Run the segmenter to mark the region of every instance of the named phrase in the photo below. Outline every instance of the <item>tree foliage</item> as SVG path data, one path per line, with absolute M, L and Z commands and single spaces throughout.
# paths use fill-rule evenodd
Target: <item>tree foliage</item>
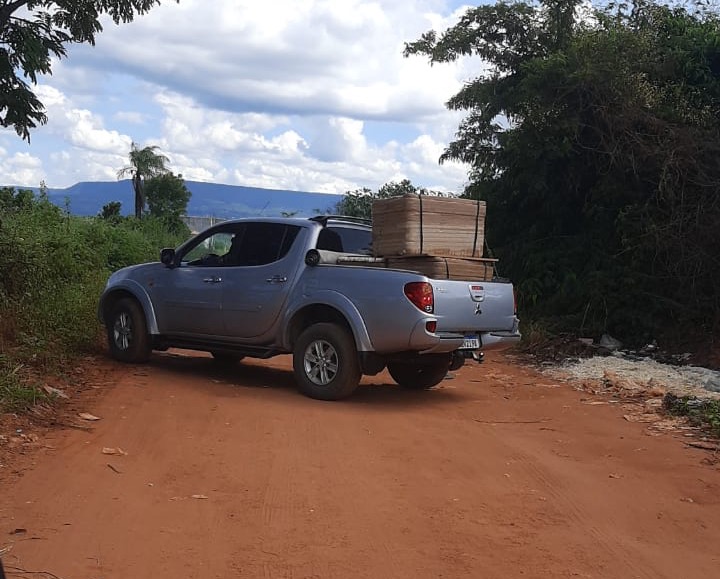
M 156 5 L 160 4 L 160 0 L 0 0 L 0 127 L 13 127 L 19 136 L 30 141 L 30 130 L 48 121 L 44 107 L 30 86 L 36 84 L 39 75 L 52 74 L 52 58 L 62 59 L 67 53 L 67 45 L 73 43 L 88 43 L 94 46 L 96 34 L 102 31 L 101 17 L 108 15 L 115 24 L 131 22 L 135 16 L 144 14 Z
M 182 176 L 167 173 L 148 179 L 145 190 L 150 216 L 164 220 L 174 232 L 182 225 L 182 217 L 186 215 L 188 203 L 191 197 L 191 193 L 186 187 Z
M 115 201 L 111 201 L 103 206 L 101 210 L 98 215 L 101 219 L 118 222 L 122 219 L 121 213 L 121 209 L 122 205 L 121 202 Z
M 335 206 L 334 211 L 340 215 L 363 218 L 368 220 L 372 218 L 372 204 L 373 200 L 400 196 L 408 194 L 418 194 L 440 196 L 445 194 L 438 191 L 431 190 L 413 185 L 411 181 L 406 178 L 398 182 L 392 181 L 385 184 L 376 191 L 366 188 L 362 188 L 346 192 L 343 197 Z
M 158 152 L 160 147 L 154 146 L 147 146 L 141 149 L 137 144 L 133 142 L 129 154 L 129 164 L 118 171 L 118 178 L 130 175 L 132 179 L 132 184 L 135 197 L 135 217 L 139 219 L 144 211 L 146 201 L 144 190 L 144 181 L 168 173 L 167 165 L 170 161 L 167 157 Z
M 487 234 L 506 271 L 518 284 L 524 315 L 553 321 L 556 328 L 613 333 L 638 340 L 690 326 L 716 335 L 720 329 L 720 237 L 717 233 L 720 213 L 720 22 L 712 12 L 665 6 L 642 0 L 581 13 L 578 0 L 548 0 L 537 3 L 500 3 L 469 9 L 456 25 L 439 35 L 432 30 L 406 46 L 406 55 L 425 54 L 432 63 L 448 62 L 464 56 L 482 57 L 490 68 L 467 84 L 446 105 L 468 113 L 442 157 L 469 163 L 471 182 L 465 194 L 488 201 Z

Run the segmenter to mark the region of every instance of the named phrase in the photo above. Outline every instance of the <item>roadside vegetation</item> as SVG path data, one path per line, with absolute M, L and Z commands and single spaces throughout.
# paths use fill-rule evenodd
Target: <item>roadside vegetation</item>
M 679 397 L 672 394 L 667 394 L 663 400 L 663 409 L 671 415 L 685 417 L 689 423 L 704 429 L 716 437 L 720 438 L 720 400 L 714 399 L 700 399 L 696 397 L 685 396 Z
M 79 354 L 97 351 L 101 343 L 101 330 L 96 314 L 98 298 L 110 273 L 123 266 L 157 259 L 161 247 L 175 246 L 188 237 L 189 231 L 176 221 L 146 215 L 141 220 L 111 212 L 105 217 L 78 217 L 51 203 L 44 194 L 34 195 L 32 191 L 3 188 L 0 192 L 0 409 L 20 409 L 33 404 L 43 393 L 32 385 L 32 370 L 58 371 L 71 359 Z

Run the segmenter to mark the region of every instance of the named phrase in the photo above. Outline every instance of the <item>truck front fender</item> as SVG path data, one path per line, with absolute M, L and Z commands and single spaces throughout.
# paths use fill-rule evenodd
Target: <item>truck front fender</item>
M 98 309 L 98 316 L 102 324 L 105 324 L 106 313 L 111 306 L 118 300 L 125 297 L 130 297 L 135 299 L 141 306 L 145 316 L 148 332 L 155 335 L 159 334 L 159 330 L 155 310 L 149 297 L 145 289 L 137 282 L 131 279 L 125 279 L 120 282 L 112 286 L 105 289 L 100 299 Z

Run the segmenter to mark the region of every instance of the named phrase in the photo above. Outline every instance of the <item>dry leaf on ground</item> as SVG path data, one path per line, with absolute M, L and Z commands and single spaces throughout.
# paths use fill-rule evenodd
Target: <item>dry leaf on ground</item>
M 70 397 L 66 393 L 61 390 L 48 385 L 43 385 L 43 389 L 48 395 L 53 396 L 59 397 L 64 399 L 68 399 Z
M 89 421 L 96 421 L 101 420 L 101 418 L 91 414 L 83 412 L 84 413 L 79 413 L 78 416 L 84 420 Z
M 125 456 L 129 454 L 119 447 L 117 448 L 104 447 L 102 450 L 102 453 L 108 455 L 112 455 Z

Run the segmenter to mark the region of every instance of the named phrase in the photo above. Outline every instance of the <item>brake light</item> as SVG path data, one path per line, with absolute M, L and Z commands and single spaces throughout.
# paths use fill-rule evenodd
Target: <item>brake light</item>
M 433 313 L 434 309 L 434 298 L 432 286 L 429 282 L 411 282 L 404 285 L 404 292 L 406 296 L 417 308 L 426 313 Z
M 437 329 L 437 321 L 429 321 L 427 322 L 426 323 L 426 329 L 428 333 L 435 333 Z

